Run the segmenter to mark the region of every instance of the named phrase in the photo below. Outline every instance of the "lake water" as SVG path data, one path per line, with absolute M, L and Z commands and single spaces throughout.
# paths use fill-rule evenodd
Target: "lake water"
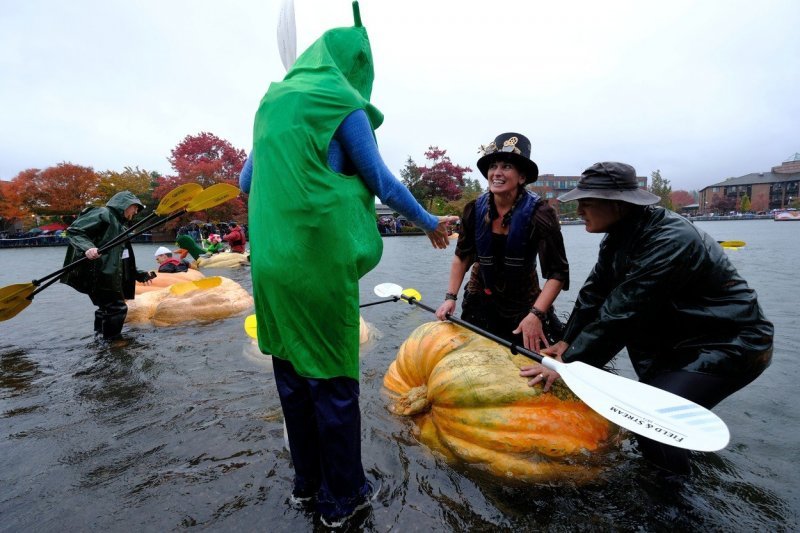
M 12 320 L 0 323 L 0 531 L 165 531 L 195 528 L 211 531 L 308 531 L 321 527 L 313 515 L 289 507 L 292 473 L 288 452 L 284 451 L 281 413 L 271 371 L 243 331 L 243 316 L 211 324 L 166 328 L 139 327 L 125 330 L 132 342 L 124 348 L 110 348 L 93 341 L 92 306 L 86 297 L 59 283 L 38 295 L 32 305 Z M 797 487 L 800 432 L 798 401 L 800 326 L 796 309 L 800 296 L 800 224 L 765 221 L 697 222 L 717 240 L 745 240 L 747 247 L 729 253 L 740 272 L 758 292 L 763 309 L 776 327 L 774 364 L 750 386 L 722 402 L 714 411 L 728 423 L 732 436 L 727 448 L 717 453 L 694 455 L 693 476 L 683 484 L 667 484 L 641 459 L 633 442 L 627 442 L 612 466 L 595 482 L 580 487 L 567 483 L 514 486 L 441 461 L 411 437 L 412 422 L 390 414 L 382 392 L 382 377 L 401 343 L 415 327 L 434 318 L 427 311 L 397 302 L 365 308 L 362 315 L 381 335 L 364 347 L 362 357 L 363 458 L 366 471 L 384 483 L 378 499 L 358 528 L 368 531 L 707 531 L 796 531 L 800 525 L 800 493 Z M 452 250 L 433 250 L 425 237 L 386 238 L 382 262 L 362 280 L 362 303 L 376 300 L 371 288 L 389 281 L 419 290 L 427 303 L 437 307 L 445 291 Z M 0 250 L 0 286 L 26 282 L 59 268 L 65 248 Z M 568 311 L 595 258 L 600 236 L 587 234 L 581 226 L 563 226 L 574 286 L 557 301 L 558 311 Z M 229 276 L 250 290 L 249 269 L 209 271 L 205 274 Z M 140 265 L 150 268 L 155 244 L 135 246 Z M 631 373 L 624 356 L 616 360 L 624 373 Z

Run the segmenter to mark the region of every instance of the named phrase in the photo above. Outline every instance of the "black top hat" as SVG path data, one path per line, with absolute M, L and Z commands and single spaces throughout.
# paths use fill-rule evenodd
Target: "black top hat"
M 637 205 L 650 205 L 658 202 L 660 197 L 639 187 L 635 169 L 628 164 L 616 162 L 602 162 L 596 163 L 585 170 L 576 188 L 559 197 L 559 201 L 563 202 L 587 198 L 595 198 L 622 201 Z
M 531 151 L 531 143 L 528 138 L 521 134 L 512 132 L 499 134 L 488 146 L 481 146 L 482 157 L 477 162 L 478 168 L 484 177 L 488 178 L 487 171 L 492 162 L 502 157 L 514 164 L 525 177 L 527 183 L 535 182 L 538 178 L 538 165 L 530 159 Z

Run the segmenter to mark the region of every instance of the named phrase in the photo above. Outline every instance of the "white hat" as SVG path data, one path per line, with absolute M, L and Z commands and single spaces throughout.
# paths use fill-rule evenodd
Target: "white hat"
M 170 254 L 172 253 L 170 249 L 166 247 L 162 246 L 161 246 L 155 251 L 154 256 L 156 256 L 156 257 L 163 254 Z

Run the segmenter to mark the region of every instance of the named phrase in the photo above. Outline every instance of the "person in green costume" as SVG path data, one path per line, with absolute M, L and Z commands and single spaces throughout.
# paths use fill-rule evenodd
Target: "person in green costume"
M 377 264 L 382 254 L 382 240 L 377 230 L 374 201 L 376 196 L 425 230 L 435 248 L 448 246 L 447 225 L 458 217 L 435 217 L 426 212 L 383 164 L 373 134 L 384 118 L 369 101 L 373 79 L 371 47 L 354 1 L 355 27 L 329 29 L 298 58 L 282 82 L 271 84 L 255 116 L 253 148 L 250 155 L 253 171 L 249 183 L 249 217 L 251 260 L 259 346 L 263 353 L 272 354 L 277 389 L 281 400 L 295 473 L 292 501 L 315 501 L 323 523 L 336 526 L 367 504 L 377 489 L 366 479 L 361 461 L 359 395 L 359 279 Z

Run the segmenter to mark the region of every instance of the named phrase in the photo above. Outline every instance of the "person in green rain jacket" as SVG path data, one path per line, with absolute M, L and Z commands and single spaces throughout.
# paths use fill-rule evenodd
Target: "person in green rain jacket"
M 259 346 L 263 353 L 272 354 L 276 385 L 281 401 L 295 473 L 293 500 L 315 500 L 323 524 L 338 525 L 368 503 L 378 487 L 366 479 L 361 461 L 359 394 L 359 279 L 379 262 L 383 248 L 375 217 L 375 195 L 425 231 L 435 248 L 447 247 L 447 224 L 458 217 L 436 217 L 426 212 L 385 166 L 378 152 L 373 130 L 382 122 L 383 116 L 369 101 L 373 81 L 372 58 L 369 40 L 355 9 L 356 26 L 329 30 L 299 57 L 282 82 L 271 84 L 256 113 L 251 157 L 253 170 L 249 192 L 249 220 L 252 273 Z
M 764 315 L 755 292 L 739 274 L 720 245 L 707 234 L 683 217 L 662 207 L 652 206 L 661 198 L 639 187 L 634 168 L 624 163 L 604 162 L 593 165 L 584 171 L 576 189 L 559 197 L 559 201 L 578 200 L 578 212 L 590 233 L 607 233 L 601 242 L 597 262 L 580 291 L 564 333 L 564 340 L 541 352 L 568 362 L 579 361 L 602 368 L 624 347 L 641 382 L 666 390 L 710 409 L 757 378 L 769 365 L 772 359 L 774 328 Z M 689 451 L 636 436 L 644 458 L 673 473 L 686 474 L 690 472 Z M 532 378 L 529 383 L 533 385 L 543 382 L 547 391 L 559 374 L 537 364 L 522 369 L 521 375 Z
M 119 337 L 127 314 L 125 300 L 135 298 L 135 281 L 146 282 L 151 278 L 149 272 L 137 270 L 132 247 L 129 241 L 114 247 L 100 255 L 97 250 L 126 231 L 125 223 L 133 218 L 144 206 L 135 195 L 128 191 L 123 191 L 113 195 L 104 207 L 87 207 L 65 232 L 69 243 L 64 262 L 65 266 L 85 256 L 89 259 L 63 274 L 60 281 L 87 295 L 98 308 L 95 312 L 94 331 L 108 341 Z

